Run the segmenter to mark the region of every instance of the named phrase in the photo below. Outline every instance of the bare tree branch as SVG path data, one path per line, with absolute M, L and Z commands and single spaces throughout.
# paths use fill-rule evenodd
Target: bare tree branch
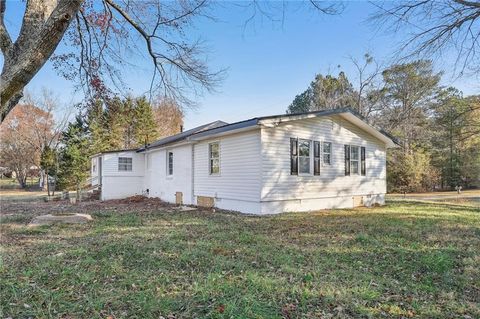
M 410 31 L 410 35 L 402 43 L 398 51 L 401 56 L 408 58 L 416 56 L 423 58 L 433 58 L 449 51 L 456 52 L 455 71 L 460 75 L 469 72 L 477 75 L 480 70 L 480 44 L 479 40 L 480 34 L 480 2 L 461 0 L 431 1 L 404 1 L 397 3 L 387 3 L 379 4 L 371 2 L 379 11 L 372 17 L 372 21 L 378 23 L 392 32 L 403 31 Z

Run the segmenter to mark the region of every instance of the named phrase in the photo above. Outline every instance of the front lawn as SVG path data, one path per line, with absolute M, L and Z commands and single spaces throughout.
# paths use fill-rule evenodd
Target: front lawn
M 127 209 L 117 209 L 114 204 L 88 208 L 96 220 L 91 224 L 32 228 L 26 226 L 31 214 L 29 208 L 16 209 L 2 218 L 2 257 L 0 267 L 0 317 L 25 318 L 316 318 L 409 318 L 480 318 L 480 209 L 469 207 L 404 202 L 371 209 L 341 210 L 259 217 L 228 213 L 204 211 L 174 212 L 170 207 L 130 204 Z M 54 203 L 42 203 L 44 211 Z

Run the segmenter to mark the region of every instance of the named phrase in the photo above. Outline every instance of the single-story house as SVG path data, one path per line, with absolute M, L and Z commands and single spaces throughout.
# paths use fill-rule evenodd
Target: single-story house
M 122 198 L 138 194 L 158 198 L 171 203 L 217 207 L 224 209 L 256 214 L 270 214 L 294 211 L 308 211 L 332 208 L 348 208 L 365 205 L 384 204 L 386 189 L 386 150 L 396 145 L 392 137 L 370 125 L 351 109 L 345 108 L 305 113 L 260 117 L 229 124 L 221 121 L 212 122 L 157 141 L 140 148 L 107 152 L 95 155 L 91 159 L 92 184 L 101 186 L 101 200 Z

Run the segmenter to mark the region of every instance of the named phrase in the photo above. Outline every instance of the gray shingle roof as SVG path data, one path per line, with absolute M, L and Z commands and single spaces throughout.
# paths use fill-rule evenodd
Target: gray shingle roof
M 214 128 L 224 126 L 229 124 L 219 120 L 213 122 L 196 127 L 171 136 L 166 137 L 151 143 L 147 145 L 146 149 L 150 149 L 170 144 L 184 140 L 188 137 L 196 133 L 200 132 Z M 142 147 L 136 151 L 144 151 L 146 147 Z
M 228 124 L 228 123 L 221 121 L 217 121 L 206 124 L 183 132 L 175 135 L 163 138 L 148 145 L 147 149 L 163 146 L 181 141 L 191 137 L 193 139 L 241 129 L 257 125 L 260 121 L 272 119 L 292 118 L 293 117 L 306 115 L 325 116 L 349 112 L 365 122 L 365 118 L 351 108 L 345 107 L 346 108 L 331 109 L 309 112 L 302 113 L 284 114 L 251 118 L 251 119 Z M 380 129 L 375 129 L 395 143 L 398 143 L 390 134 Z M 139 152 L 145 150 L 145 146 L 137 150 Z

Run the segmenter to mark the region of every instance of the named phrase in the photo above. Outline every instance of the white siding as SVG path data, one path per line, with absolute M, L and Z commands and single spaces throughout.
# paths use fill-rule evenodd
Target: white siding
M 301 120 L 282 123 L 273 128 L 262 128 L 261 132 L 262 150 L 262 187 L 261 196 L 262 202 L 315 199 L 320 198 L 335 198 L 342 197 L 351 198 L 351 196 L 381 194 L 386 193 L 386 167 L 385 144 L 357 127 L 337 116 L 327 118 L 325 117 Z M 299 176 L 290 174 L 290 141 L 291 137 L 332 143 L 332 154 L 331 165 L 322 165 L 320 176 Z M 344 144 L 362 146 L 366 147 L 366 176 L 355 175 L 345 176 L 344 171 Z
M 133 151 L 124 151 L 126 152 L 107 153 L 103 154 L 102 173 L 102 184 L 101 199 L 103 200 L 123 198 L 135 195 L 139 195 L 143 193 L 144 161 L 144 154 Z M 118 171 L 118 157 L 132 157 L 132 171 Z
M 231 200 L 236 200 L 239 204 L 236 210 L 242 211 L 242 203 L 251 209 L 249 202 L 260 202 L 261 179 L 260 134 L 260 129 L 245 132 L 208 140 L 202 141 L 194 145 L 194 184 L 195 196 L 202 196 L 215 197 L 216 206 L 222 208 L 227 208 L 231 206 Z M 209 175 L 208 144 L 217 140 L 220 145 L 220 175 Z
M 91 157 L 90 177 L 91 185 L 94 186 L 98 185 L 99 183 L 99 168 L 100 170 L 99 163 L 99 157 L 101 156 Z
M 102 178 L 101 198 L 102 200 L 119 199 L 125 198 L 136 195 L 143 195 L 143 177 L 139 176 L 107 176 Z
M 194 204 L 192 190 L 192 145 L 183 145 L 169 148 L 152 150 L 146 154 L 146 175 L 144 188 L 149 190 L 149 197 L 157 197 L 165 201 L 175 203 L 175 192 L 183 192 L 183 204 Z M 167 152 L 173 152 L 173 175 L 167 175 Z

